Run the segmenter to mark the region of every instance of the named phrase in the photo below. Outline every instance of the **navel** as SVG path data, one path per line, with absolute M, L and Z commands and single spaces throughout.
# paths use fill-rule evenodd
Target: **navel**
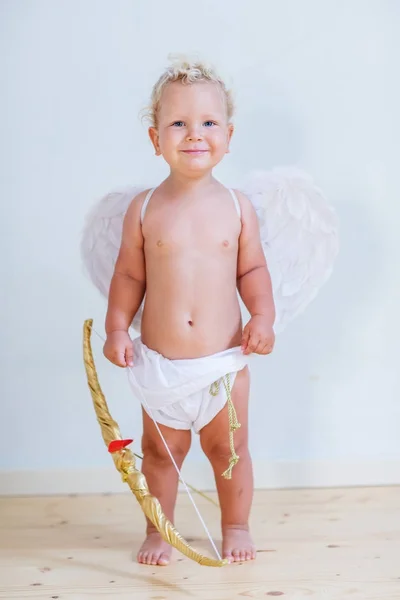
M 157 246 L 160 247 L 164 244 L 163 243 L 162 240 L 158 240 L 157 242 Z

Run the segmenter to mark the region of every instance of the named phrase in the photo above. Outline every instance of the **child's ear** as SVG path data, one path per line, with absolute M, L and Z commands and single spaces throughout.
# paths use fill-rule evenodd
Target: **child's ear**
M 159 143 L 159 137 L 157 129 L 154 127 L 150 127 L 148 131 L 149 135 L 155 151 L 155 153 L 158 157 L 161 153 Z
M 229 123 L 228 128 L 228 142 L 227 153 L 231 152 L 230 151 L 229 144 L 230 146 L 231 139 L 234 132 L 234 125 L 231 123 Z

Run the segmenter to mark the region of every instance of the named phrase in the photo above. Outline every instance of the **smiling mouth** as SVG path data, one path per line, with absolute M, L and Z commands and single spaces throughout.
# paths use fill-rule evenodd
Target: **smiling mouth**
M 207 150 L 184 150 L 181 152 L 188 154 L 196 155 L 203 154 L 209 151 Z

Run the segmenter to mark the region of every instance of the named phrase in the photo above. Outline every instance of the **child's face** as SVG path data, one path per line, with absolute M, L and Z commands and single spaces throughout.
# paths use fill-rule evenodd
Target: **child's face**
M 158 128 L 150 128 L 149 132 L 157 155 L 162 155 L 172 169 L 189 175 L 205 173 L 218 164 L 229 150 L 229 144 L 234 127 L 228 122 L 226 106 L 222 92 L 218 85 L 206 82 L 185 85 L 178 81 L 170 84 L 165 88 L 162 95 L 158 117 Z

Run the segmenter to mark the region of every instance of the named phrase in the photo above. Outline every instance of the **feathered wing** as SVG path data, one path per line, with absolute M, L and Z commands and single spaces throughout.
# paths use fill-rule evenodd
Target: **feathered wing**
M 290 321 L 300 314 L 315 297 L 332 272 L 335 259 L 338 253 L 338 228 L 337 219 L 334 211 L 321 191 L 313 182 L 310 176 L 296 168 L 277 168 L 267 172 L 257 172 L 250 176 L 247 182 L 241 189 L 251 201 L 259 219 L 262 244 L 271 276 L 276 308 L 275 332 L 282 331 Z
M 86 273 L 97 289 L 108 299 L 109 289 L 121 243 L 123 222 L 127 210 L 131 202 L 144 188 L 130 186 L 110 192 L 99 200 L 90 211 L 86 218 L 81 241 L 81 254 Z M 141 306 L 134 318 L 132 325 L 140 333 L 140 327 L 142 308 Z

